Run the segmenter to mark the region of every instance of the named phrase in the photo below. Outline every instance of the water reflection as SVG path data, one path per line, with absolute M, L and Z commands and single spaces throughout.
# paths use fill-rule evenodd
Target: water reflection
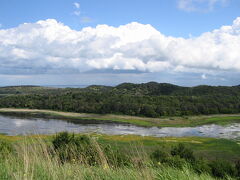
M 130 134 L 134 135 L 149 136 L 161 137 L 172 136 L 178 137 L 185 136 L 193 136 L 212 137 L 233 139 L 234 138 L 240 138 L 240 124 L 238 123 L 232 124 L 227 126 L 211 125 L 207 125 L 196 127 L 186 127 L 178 128 L 168 127 L 160 128 L 154 127 L 150 128 L 134 126 L 135 125 L 107 123 L 109 124 L 100 123 L 86 124 L 87 123 L 81 124 L 74 122 L 70 122 L 62 120 L 51 119 L 35 118 L 22 118 L 10 116 L 0 116 L 0 133 L 11 135 L 30 134 L 53 134 L 57 132 L 65 131 L 79 133 L 100 133 L 112 135 L 125 135 Z

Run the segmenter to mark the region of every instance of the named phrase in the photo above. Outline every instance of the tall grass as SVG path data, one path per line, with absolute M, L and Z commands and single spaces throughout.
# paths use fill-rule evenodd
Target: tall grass
M 81 151 L 80 155 L 76 153 L 75 147 L 68 144 L 69 149 L 64 149 L 69 156 L 64 160 L 60 154 L 63 149 L 56 149 L 51 143 L 47 142 L 40 138 L 29 139 L 29 138 L 13 145 L 15 147 L 4 150 L 0 152 L 0 179 L 27 180 L 32 180 L 36 179 L 45 180 L 75 180 L 73 179 L 82 180 L 98 180 L 102 179 L 107 180 L 151 180 L 155 179 L 164 180 L 176 180 L 180 179 L 187 180 L 206 180 L 215 179 L 210 176 L 205 174 L 197 175 L 187 164 L 181 169 L 160 165 L 159 166 L 153 165 L 147 155 L 145 156 L 143 152 L 139 153 L 140 149 L 132 149 L 135 153 L 132 152 L 128 159 L 124 160 L 126 162 L 119 162 L 118 155 L 110 149 L 106 152 L 94 139 L 90 139 L 91 146 L 85 146 L 89 148 Z M 89 152 L 91 152 L 92 159 L 89 160 Z

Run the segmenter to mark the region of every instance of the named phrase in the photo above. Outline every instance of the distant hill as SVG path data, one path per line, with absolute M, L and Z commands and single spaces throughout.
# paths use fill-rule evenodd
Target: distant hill
M 225 86 L 210 86 L 204 85 L 193 87 L 184 87 L 166 83 L 149 82 L 149 83 L 136 84 L 128 83 L 124 83 L 117 86 L 115 88 L 121 92 L 122 91 L 126 91 L 126 93 L 133 94 L 150 95 L 152 96 L 157 95 L 155 96 L 164 95 L 175 95 L 190 96 L 194 96 L 216 94 L 224 94 L 235 95 L 240 94 L 240 86 L 231 86 L 233 87 Z
M 187 88 L 165 83 L 148 82 L 150 83 L 137 84 L 125 83 L 124 83 L 117 86 L 116 85 L 116 89 L 121 90 L 126 90 L 130 93 L 134 94 L 149 95 L 170 95 L 174 93 L 175 92 L 183 91 Z
M 12 86 L 0 87 L 0 94 L 22 94 L 35 93 L 58 92 L 66 92 L 70 91 L 79 92 L 85 91 L 93 92 L 91 91 L 98 92 L 106 91 L 123 94 L 136 95 L 146 95 L 155 96 L 166 95 L 166 96 L 170 95 L 177 96 L 175 95 L 188 96 L 197 96 L 214 94 L 235 95 L 239 95 L 240 85 L 236 86 L 211 86 L 203 85 L 192 87 L 184 87 L 166 83 L 149 82 L 147 83 L 136 84 L 132 83 L 123 83 L 113 87 L 114 86 L 92 85 L 85 88 L 57 88 L 38 86 L 27 85 L 21 86 Z

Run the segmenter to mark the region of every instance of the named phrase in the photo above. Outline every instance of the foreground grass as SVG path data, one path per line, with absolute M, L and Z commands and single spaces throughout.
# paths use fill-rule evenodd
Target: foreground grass
M 48 161 L 42 157 L 38 157 L 38 159 L 30 162 L 31 163 L 25 161 L 25 163 L 29 163 L 28 166 L 31 166 L 31 168 L 27 167 L 22 163 L 23 159 L 12 159 L 11 162 L 0 164 L 1 171 L 0 178 L 3 179 L 14 179 L 18 180 L 27 179 L 25 180 L 33 179 L 46 180 L 44 179 L 53 180 L 66 180 L 70 179 L 85 180 L 96 180 L 100 179 L 109 180 L 150 180 L 154 179 L 165 180 L 194 180 L 206 180 L 215 179 L 208 175 L 198 175 L 187 168 L 187 167 L 182 170 L 166 167 L 168 168 L 159 169 L 161 168 L 155 169 L 151 168 L 137 169 L 132 168 L 106 169 L 104 171 L 103 167 L 86 167 L 68 163 L 68 164 L 61 165 L 56 161 Z
M 100 179 L 109 180 L 151 180 L 155 179 L 164 180 L 210 180 L 214 178 L 206 174 L 197 174 L 186 164 L 183 168 L 179 169 L 162 165 L 156 166 L 152 165 L 148 157 L 141 153 L 141 149 L 137 150 L 133 149 L 135 155 L 129 166 L 119 166 L 114 163 L 109 163 L 109 159 L 105 155 L 99 145 L 93 141 L 94 148 L 98 149 L 95 154 L 99 157 L 95 160 L 99 163 L 95 165 L 91 165 L 85 162 L 84 156 L 80 163 L 80 161 L 73 158 L 69 161 L 63 163 L 60 157 L 53 154 L 57 153 L 48 141 L 45 141 L 47 137 L 17 137 L 18 140 L 13 137 L 5 136 L 5 140 L 12 141 L 14 147 L 14 151 L 9 153 L 0 152 L 0 179 L 27 180 L 35 179 L 46 180 L 66 180 L 70 179 L 89 180 L 96 180 Z M 3 139 L 4 135 L 0 138 Z
M 28 165 L 32 167 L 29 168 L 22 164 L 17 163 L 23 161 L 23 159 L 12 159 L 12 162 L 8 162 L 0 165 L 1 170 L 0 179 L 12 179 L 21 180 L 25 179 L 28 180 L 33 179 L 46 180 L 66 180 L 70 179 L 83 180 L 141 180 L 150 180 L 154 179 L 163 180 L 208 180 L 215 179 L 208 175 L 198 175 L 187 168 L 187 167 L 182 170 L 167 167 L 162 169 L 158 168 L 158 169 L 149 168 L 139 169 L 128 168 L 110 169 L 104 170 L 103 167 L 90 167 L 92 168 L 77 165 L 75 164 L 67 164 L 61 165 L 57 162 L 51 161 L 47 161 L 44 158 L 38 157 L 38 160 L 32 161 Z
M 94 114 L 81 113 L 63 112 L 49 110 L 27 109 L 2 108 L 0 108 L 0 114 L 6 114 L 30 116 L 36 116 L 40 117 L 43 116 L 47 118 L 57 118 L 69 120 L 94 121 L 116 122 L 127 123 L 135 125 L 151 127 L 153 126 L 162 127 L 191 127 L 203 125 L 208 124 L 215 124 L 224 125 L 232 123 L 240 123 L 240 114 L 227 114 L 221 115 L 197 116 L 175 117 L 152 118 L 138 117 L 134 116 L 118 115 L 106 114 L 108 115 Z

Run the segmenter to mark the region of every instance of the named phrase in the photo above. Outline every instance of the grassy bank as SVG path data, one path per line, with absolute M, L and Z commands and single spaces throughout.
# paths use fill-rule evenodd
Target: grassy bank
M 130 136 L 115 136 L 93 135 L 88 136 L 76 135 L 73 138 L 70 134 L 67 139 L 66 136 L 45 135 L 39 136 L 8 136 L 0 135 L 0 179 L 47 179 L 51 180 L 64 179 L 85 179 L 126 180 L 130 179 L 135 180 L 141 179 L 145 180 L 160 179 L 158 180 L 187 179 L 185 180 L 199 179 L 206 180 L 211 179 L 215 179 L 211 173 L 203 172 L 200 173 L 197 171 L 203 167 L 196 168 L 195 164 L 178 156 L 171 156 L 167 161 L 160 159 L 159 161 L 159 156 L 152 158 L 152 154 L 158 150 L 163 150 L 166 152 L 181 143 L 185 144 L 187 148 L 192 149 L 197 159 L 201 159 L 200 157 L 212 152 L 212 158 L 218 159 L 217 154 L 221 154 L 226 160 L 234 162 L 239 157 L 240 147 L 236 142 L 227 140 L 220 140 L 209 138 L 161 138 Z M 234 179 L 227 175 L 224 178 Z M 229 152 L 227 155 L 223 156 L 225 152 Z M 72 141 L 76 142 L 73 147 Z M 8 148 L 9 144 L 13 148 Z M 201 155 L 203 151 L 206 153 Z
M 1 114 L 15 115 L 30 116 L 40 117 L 53 118 L 57 118 L 69 120 L 90 121 L 97 121 L 114 122 L 127 123 L 140 126 L 145 126 L 152 127 L 150 126 L 165 127 L 177 127 L 198 126 L 208 124 L 217 124 L 224 125 L 232 123 L 240 123 L 240 114 L 224 114 L 220 115 L 198 116 L 194 116 L 174 117 L 152 118 L 141 117 L 121 115 L 116 115 L 108 114 L 104 115 L 100 114 L 75 113 L 69 112 L 63 112 L 47 110 L 29 109 L 23 109 L 5 108 L 1 108 L 0 111 Z

